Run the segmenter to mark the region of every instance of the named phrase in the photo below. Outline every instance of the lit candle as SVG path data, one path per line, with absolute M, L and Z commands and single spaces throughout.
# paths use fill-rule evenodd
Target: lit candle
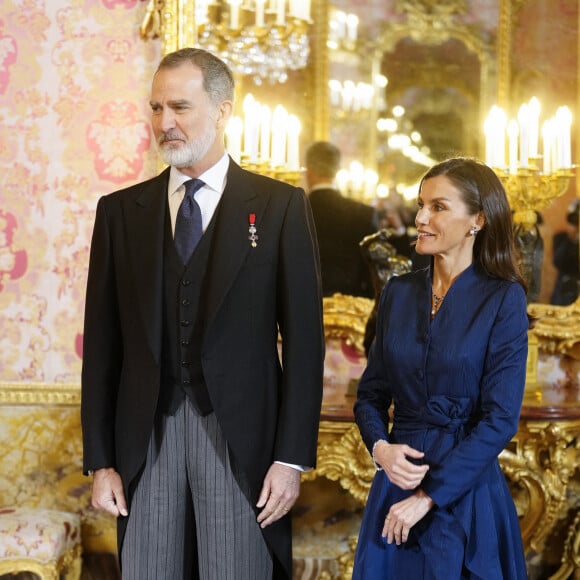
M 255 108 L 256 102 L 252 94 L 248 93 L 244 99 L 243 103 L 244 119 L 244 153 L 249 156 L 254 148 L 252 141 L 255 135 L 254 126 L 258 123 L 258 118 L 255 112 Z
M 236 30 L 239 28 L 239 14 L 241 2 L 243 0 L 228 0 L 230 7 L 230 28 Z
M 509 170 L 510 174 L 517 174 L 517 160 L 518 138 L 518 123 L 512 119 L 509 123 L 507 128 L 509 148 Z
M 265 105 L 261 106 L 260 119 L 260 157 L 262 161 L 268 160 L 270 156 L 270 145 L 271 123 L 271 111 L 269 107 Z
M 535 97 L 532 97 L 529 102 L 528 108 L 529 116 L 529 157 L 533 159 L 537 158 L 538 154 L 539 124 L 540 109 L 541 109 L 539 100 Z
M 492 131 L 493 133 L 492 125 L 493 123 L 492 112 L 491 110 L 484 122 L 484 126 L 483 126 L 485 138 L 485 160 L 487 165 L 493 167 L 492 137 Z
M 289 16 L 296 18 L 300 18 L 300 0 L 289 0 L 289 4 L 288 11 Z
M 328 81 L 329 91 L 330 102 L 331 106 L 336 107 L 340 106 L 342 85 L 337 79 L 332 79 Z
M 197 26 L 207 23 L 208 19 L 208 6 L 209 0 L 196 0 L 195 5 L 195 21 Z
M 376 172 L 372 170 L 368 169 L 365 170 L 364 179 L 365 186 L 364 187 L 364 194 L 366 198 L 372 198 L 375 196 L 376 188 L 378 181 L 378 176 Z
M 241 118 L 236 116 L 230 118 L 226 131 L 226 142 L 227 151 L 235 162 L 239 163 L 241 156 L 241 149 L 243 126 L 243 122 Z
M 299 135 L 301 127 L 299 119 L 294 115 L 289 115 L 287 123 L 287 168 L 291 171 L 297 171 L 300 169 L 299 156 Z
M 352 112 L 357 112 L 361 110 L 362 105 L 363 83 L 360 82 L 354 85 L 352 96 Z
M 344 40 L 346 37 L 346 14 L 342 11 L 336 11 L 335 16 L 336 25 L 336 29 L 337 35 L 340 40 Z
M 571 159 L 571 130 L 572 116 L 570 110 L 566 107 L 563 106 L 558 108 L 556 115 L 559 131 L 561 153 L 560 156 L 561 163 L 560 164 L 560 168 L 569 168 L 572 166 Z
M 504 110 L 494 104 L 484 123 L 484 133 L 486 137 L 486 162 L 490 167 L 501 168 L 505 166 L 505 133 L 507 121 L 507 117 Z
M 375 88 L 367 83 L 361 83 L 361 107 L 369 112 L 371 108 L 372 110 L 374 95 L 375 97 Z
M 530 123 L 529 106 L 526 104 L 522 104 L 518 113 L 518 118 L 520 138 L 520 167 L 528 167 L 529 142 L 530 130 Z
M 506 166 L 505 158 L 505 151 L 506 141 L 505 137 L 507 124 L 507 114 L 503 109 L 498 107 L 497 118 L 497 124 L 495 137 L 496 163 L 495 167 L 502 168 Z
M 350 165 L 350 179 L 352 186 L 352 193 L 360 194 L 362 192 L 364 183 L 364 169 L 361 163 L 357 161 L 353 161 Z
M 264 18 L 265 0 L 255 0 L 255 10 L 256 14 L 255 23 L 256 27 L 264 27 Z
M 348 14 L 346 18 L 346 34 L 348 41 L 352 42 L 352 43 L 356 42 L 357 38 L 357 32 L 359 21 L 358 17 L 354 14 Z
M 337 187 L 340 192 L 345 195 L 348 193 L 348 189 L 349 183 L 350 178 L 348 170 L 344 169 L 340 169 L 337 173 L 335 179 Z
M 543 152 L 543 173 L 547 175 L 551 173 L 552 169 L 552 160 L 553 138 L 553 120 L 548 120 L 543 123 L 542 128 Z
M 346 80 L 343 84 L 342 93 L 342 106 L 344 111 L 349 111 L 353 108 L 353 104 L 355 93 L 355 86 L 354 82 L 350 80 Z
M 285 0 L 277 0 L 276 11 L 276 24 L 279 25 L 284 25 L 285 23 Z
M 288 115 L 287 111 L 281 105 L 277 105 L 273 112 L 272 119 L 271 144 L 271 162 L 272 166 L 283 166 L 285 162 L 286 152 L 286 127 Z

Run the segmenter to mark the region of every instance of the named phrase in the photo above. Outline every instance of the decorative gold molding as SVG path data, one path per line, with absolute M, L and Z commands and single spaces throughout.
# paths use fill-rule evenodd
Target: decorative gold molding
M 195 0 L 150 0 L 140 30 L 141 37 L 145 39 L 161 37 L 162 54 L 166 54 L 186 46 L 191 46 L 195 44 L 196 38 L 194 18 L 195 10 Z
M 568 580 L 579 577 L 578 571 L 580 570 L 580 512 L 578 512 L 572 525 L 570 526 L 565 543 L 562 559 L 562 565 L 555 574 L 551 576 L 549 580 Z M 572 576 L 575 572 L 576 570 L 576 575 Z
M 524 548 L 541 554 L 544 550 L 546 541 L 567 508 L 567 489 L 580 463 L 580 420 L 551 422 L 545 421 L 520 421 L 519 429 L 510 446 L 500 454 L 500 464 L 508 479 L 522 488 L 523 494 L 514 498 L 521 514 L 520 521 Z
M 374 301 L 370 299 L 362 297 L 356 297 L 337 293 L 330 297 L 324 297 L 323 303 L 325 338 L 342 338 L 346 339 L 347 344 L 354 346 L 360 352 L 364 353 L 364 348 L 363 343 L 366 323 L 373 307 Z
M 305 481 L 313 480 L 321 476 L 337 482 L 356 499 L 364 504 L 366 500 L 376 469 L 360 436 L 357 426 L 350 422 L 344 422 L 322 421 L 319 430 L 318 457 L 316 470 L 302 474 Z
M 46 562 L 29 558 L 8 558 L 0 562 L 0 575 L 9 574 L 11 578 L 13 574 L 27 573 L 36 575 L 40 578 L 53 579 L 75 580 L 81 578 L 82 556 L 82 547 L 79 543 L 57 561 L 51 562 Z
M 533 332 L 539 341 L 539 349 L 548 353 L 567 355 L 580 360 L 580 300 L 578 300 L 570 306 L 558 306 L 534 303 L 528 305 L 528 313 L 538 320 L 534 324 Z
M 312 141 L 327 140 L 330 133 L 329 122 L 330 124 L 328 103 L 329 53 L 327 44 L 329 23 L 329 0 L 312 0 L 312 15 L 313 23 L 311 35 L 311 61 L 306 69 L 309 79 L 308 85 L 312 93 L 312 110 L 313 136 Z
M 80 404 L 80 384 L 50 383 L 0 383 L 0 404 L 7 405 L 57 405 L 76 406 Z
M 498 26 L 497 43 L 497 64 L 498 76 L 497 103 L 503 108 L 507 108 L 510 100 L 511 70 L 512 14 L 512 0 L 500 0 L 500 10 Z

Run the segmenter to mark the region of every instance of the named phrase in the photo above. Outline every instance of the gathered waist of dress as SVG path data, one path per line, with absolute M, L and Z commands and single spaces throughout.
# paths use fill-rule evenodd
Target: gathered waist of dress
M 472 399 L 465 397 L 434 396 L 428 399 L 425 404 L 414 407 L 407 406 L 399 402 L 395 402 L 393 429 L 403 431 L 418 430 L 428 428 L 436 428 L 451 433 L 473 426 L 477 420 L 473 413 L 473 404 Z

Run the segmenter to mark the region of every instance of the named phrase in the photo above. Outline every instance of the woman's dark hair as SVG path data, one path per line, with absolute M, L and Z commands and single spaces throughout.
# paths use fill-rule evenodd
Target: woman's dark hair
M 464 157 L 456 157 L 441 162 L 429 169 L 422 179 L 420 185 L 420 191 L 425 180 L 438 176 L 445 176 L 457 187 L 470 215 L 475 215 L 482 211 L 485 218 L 485 224 L 477 234 L 474 245 L 474 262 L 490 276 L 520 283 L 526 291 L 526 284 L 517 266 L 511 212 L 504 187 L 495 172 L 485 164 L 475 159 Z

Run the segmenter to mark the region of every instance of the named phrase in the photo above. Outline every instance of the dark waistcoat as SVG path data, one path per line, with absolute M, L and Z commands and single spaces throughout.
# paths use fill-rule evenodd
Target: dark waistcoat
M 168 208 L 166 212 L 164 244 L 163 331 L 161 377 L 161 389 L 158 407 L 160 412 L 173 414 L 184 396 L 188 396 L 202 415 L 209 414 L 213 409 L 203 374 L 201 358 L 201 342 L 204 326 L 204 314 L 199 306 L 203 301 L 204 282 L 218 208 L 189 261 L 185 267 L 175 249 Z

